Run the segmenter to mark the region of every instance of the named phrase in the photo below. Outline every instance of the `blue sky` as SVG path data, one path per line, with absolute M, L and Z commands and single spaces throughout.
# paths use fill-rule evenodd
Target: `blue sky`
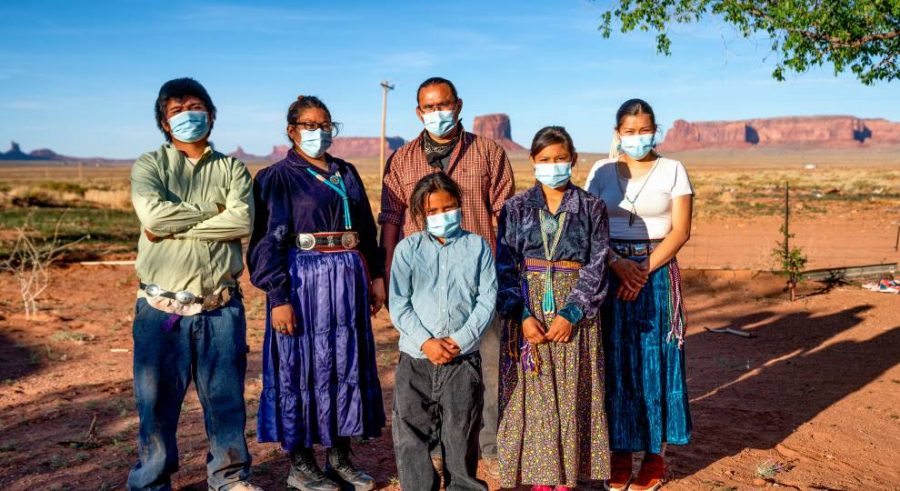
M 715 21 L 672 29 L 673 57 L 657 56 L 651 34 L 631 33 L 604 39 L 596 29 L 607 1 L 483 1 L 457 0 L 445 2 L 321 2 L 7 1 L 0 6 L 0 143 L 17 140 L 26 151 L 45 146 L 66 155 L 132 158 L 162 143 L 151 112 L 159 85 L 171 78 L 190 75 L 205 84 L 220 111 L 212 137 L 220 150 L 231 151 L 239 144 L 250 153 L 268 154 L 273 144 L 284 144 L 285 110 L 298 93 L 320 95 L 348 136 L 377 136 L 380 122 L 382 78 L 397 85 L 389 97 L 388 134 L 411 138 L 422 128 L 414 114 L 416 86 L 428 76 L 442 75 L 455 81 L 464 101 L 463 123 L 480 114 L 504 111 L 511 116 L 513 139 L 527 145 L 535 131 L 548 123 L 567 126 L 581 151 L 604 151 L 608 145 L 616 107 L 630 97 L 643 97 L 653 105 L 664 130 L 676 119 L 717 120 L 794 115 L 843 114 L 900 121 L 900 89 L 885 82 L 868 88 L 849 75 L 834 76 L 829 67 L 775 82 L 770 75 L 776 60 L 763 38 L 744 40 L 731 27 Z

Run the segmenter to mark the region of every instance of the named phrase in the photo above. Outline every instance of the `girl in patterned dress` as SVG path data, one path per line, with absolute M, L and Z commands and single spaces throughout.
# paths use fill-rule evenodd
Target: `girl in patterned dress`
M 604 202 L 570 183 L 572 164 L 578 160 L 571 138 L 563 127 L 547 127 L 536 133 L 530 153 L 538 183 L 507 202 L 500 216 L 497 253 L 498 285 L 498 310 L 504 319 L 501 342 L 500 421 L 498 435 L 500 486 L 510 488 L 521 484 L 532 485 L 534 490 L 573 490 L 579 481 L 607 479 L 609 460 L 604 402 L 604 361 L 598 313 L 607 291 L 608 221 Z

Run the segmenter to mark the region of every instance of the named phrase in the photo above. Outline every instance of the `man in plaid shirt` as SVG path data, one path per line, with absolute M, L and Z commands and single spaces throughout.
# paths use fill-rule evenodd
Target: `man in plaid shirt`
M 390 271 L 394 249 L 401 238 L 421 230 L 419 224 L 409 218 L 407 211 L 410 195 L 416 183 L 428 173 L 443 172 L 457 182 L 462 191 L 462 228 L 482 236 L 495 248 L 496 244 L 496 220 L 504 204 L 514 193 L 513 172 L 508 158 L 502 147 L 492 140 L 465 131 L 458 118 L 464 104 L 451 81 L 439 77 L 433 77 L 424 81 L 418 89 L 416 114 L 426 128 L 420 135 L 397 150 L 387 161 L 383 182 L 381 209 L 378 221 L 382 228 L 381 243 L 386 252 L 386 272 Z M 499 323 L 495 317 L 495 321 L 482 338 L 480 351 L 483 362 L 484 395 L 483 428 L 480 434 L 481 456 L 487 460 L 489 472 L 493 475 L 496 468 L 496 434 L 498 422 Z

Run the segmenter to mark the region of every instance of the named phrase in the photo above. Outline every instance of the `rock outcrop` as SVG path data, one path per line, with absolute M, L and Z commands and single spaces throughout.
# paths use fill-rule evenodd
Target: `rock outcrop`
M 376 157 L 380 156 L 380 138 L 376 137 L 338 137 L 334 139 L 332 146 L 329 150 L 329 154 L 345 159 Z M 387 157 L 405 143 L 404 139 L 397 137 L 386 137 L 384 150 L 386 158 Z
M 345 159 L 380 157 L 379 149 L 380 137 L 336 137 L 327 153 L 337 157 Z M 285 158 L 290 147 L 289 145 L 274 145 L 270 154 L 266 156 L 259 156 L 246 153 L 240 146 L 229 155 L 240 159 L 246 162 L 258 162 L 263 161 L 276 162 Z M 401 137 L 387 137 L 385 143 L 385 156 L 388 156 L 405 143 Z
M 0 152 L 0 160 L 11 161 L 61 161 L 84 160 L 96 160 L 94 161 L 107 160 L 97 158 L 85 159 L 60 155 L 49 149 L 39 149 L 26 153 L 22 151 L 20 146 L 16 141 L 11 142 L 10 149 L 6 152 Z
M 21 150 L 20 146 L 17 142 L 13 141 L 10 146 L 10 149 L 6 152 L 0 152 L 0 160 L 36 160 L 30 155 L 25 153 Z
M 474 118 L 472 131 L 476 134 L 482 136 L 492 139 L 502 146 L 509 154 L 518 154 L 527 153 L 526 149 L 511 139 L 511 126 L 509 116 L 501 113 L 478 116 Z
M 813 116 L 809 117 L 787 117 L 731 121 L 701 122 L 675 121 L 659 148 L 664 151 L 678 151 L 714 148 L 725 149 L 737 149 L 759 147 L 799 146 L 805 148 L 852 148 L 900 144 L 900 124 L 881 119 L 863 119 L 850 116 Z
M 236 150 L 228 154 L 230 156 L 238 159 L 245 163 L 254 162 L 259 162 L 267 160 L 267 157 L 261 156 L 256 155 L 245 152 L 241 146 L 238 146 Z

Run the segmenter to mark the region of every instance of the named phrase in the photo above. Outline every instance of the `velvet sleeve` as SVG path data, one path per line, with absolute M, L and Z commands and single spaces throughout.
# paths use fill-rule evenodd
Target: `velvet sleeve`
M 251 283 L 265 292 L 271 307 L 288 303 L 290 299 L 290 282 L 288 266 L 288 252 L 293 235 L 291 207 L 289 192 L 272 168 L 260 170 L 254 182 L 253 189 L 256 206 L 255 211 L 254 227 L 247 254 L 247 260 Z
M 591 318 L 596 316 L 606 296 L 608 285 L 606 258 L 609 246 L 609 227 L 606 206 L 601 200 L 590 200 L 588 215 L 590 221 L 589 238 L 589 254 L 587 260 L 580 270 L 578 279 L 567 299 L 566 307 L 573 305 L 586 317 Z
M 498 224 L 498 232 L 496 258 L 497 282 L 498 287 L 497 296 L 497 311 L 505 318 L 516 320 L 521 320 L 523 310 L 526 306 L 522 293 L 520 269 L 523 262 L 521 249 L 519 250 L 517 233 L 518 229 L 515 210 L 511 210 L 508 204 L 501 211 Z

